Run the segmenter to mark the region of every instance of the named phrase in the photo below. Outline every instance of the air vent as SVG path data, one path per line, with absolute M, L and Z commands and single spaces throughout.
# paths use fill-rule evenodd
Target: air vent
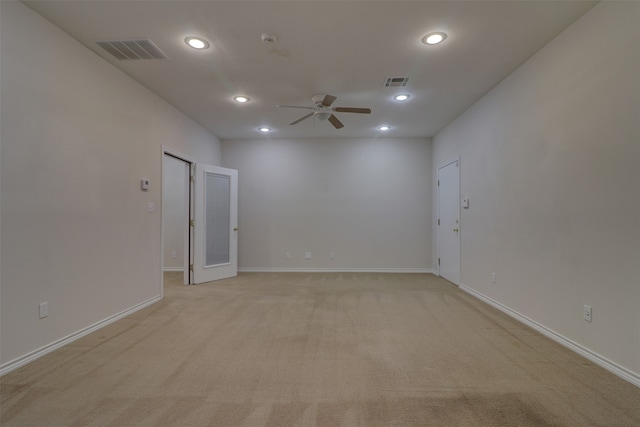
M 134 40 L 99 41 L 96 43 L 119 60 L 130 60 L 163 59 L 167 59 L 167 56 L 151 41 L 147 39 L 138 39 Z
M 408 77 L 388 77 L 386 80 L 384 87 L 404 87 L 406 86 L 408 81 Z

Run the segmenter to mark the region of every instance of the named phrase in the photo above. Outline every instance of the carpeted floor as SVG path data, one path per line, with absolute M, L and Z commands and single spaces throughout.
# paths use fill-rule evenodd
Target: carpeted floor
M 164 300 L 79 340 L 1 378 L 1 426 L 328 426 L 640 426 L 640 390 L 436 277 L 428 274 L 360 274 L 246 273 L 232 279 L 195 286 L 180 286 L 180 274 L 167 274 Z

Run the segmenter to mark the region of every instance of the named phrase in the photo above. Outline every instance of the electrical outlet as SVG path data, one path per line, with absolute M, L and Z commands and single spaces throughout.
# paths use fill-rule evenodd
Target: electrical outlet
M 285 259 L 290 259 L 291 257 L 291 253 L 289 252 L 285 252 Z
M 48 302 L 44 302 L 40 304 L 39 305 L 39 318 L 42 319 L 47 317 L 48 315 Z
M 583 314 L 583 319 L 586 321 L 591 322 L 592 320 L 592 309 L 590 306 L 586 305 L 584 305 Z
M 329 255 L 329 259 L 335 259 L 335 254 L 334 252 L 330 252 Z
M 305 258 L 306 260 L 310 260 L 311 258 L 311 252 L 305 252 Z

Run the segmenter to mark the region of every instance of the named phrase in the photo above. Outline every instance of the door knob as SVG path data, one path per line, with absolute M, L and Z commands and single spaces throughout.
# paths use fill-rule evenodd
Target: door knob
M 459 229 L 458 228 L 454 228 L 453 231 L 457 233 L 458 231 L 459 233 Z
M 238 227 L 234 227 L 233 230 L 234 231 L 238 231 Z

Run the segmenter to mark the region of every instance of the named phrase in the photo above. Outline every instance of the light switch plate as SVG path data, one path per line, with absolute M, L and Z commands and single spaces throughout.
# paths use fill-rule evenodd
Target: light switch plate
M 39 304 L 39 318 L 42 319 L 47 317 L 48 315 L 48 303 L 46 302 L 42 302 L 44 303 Z

